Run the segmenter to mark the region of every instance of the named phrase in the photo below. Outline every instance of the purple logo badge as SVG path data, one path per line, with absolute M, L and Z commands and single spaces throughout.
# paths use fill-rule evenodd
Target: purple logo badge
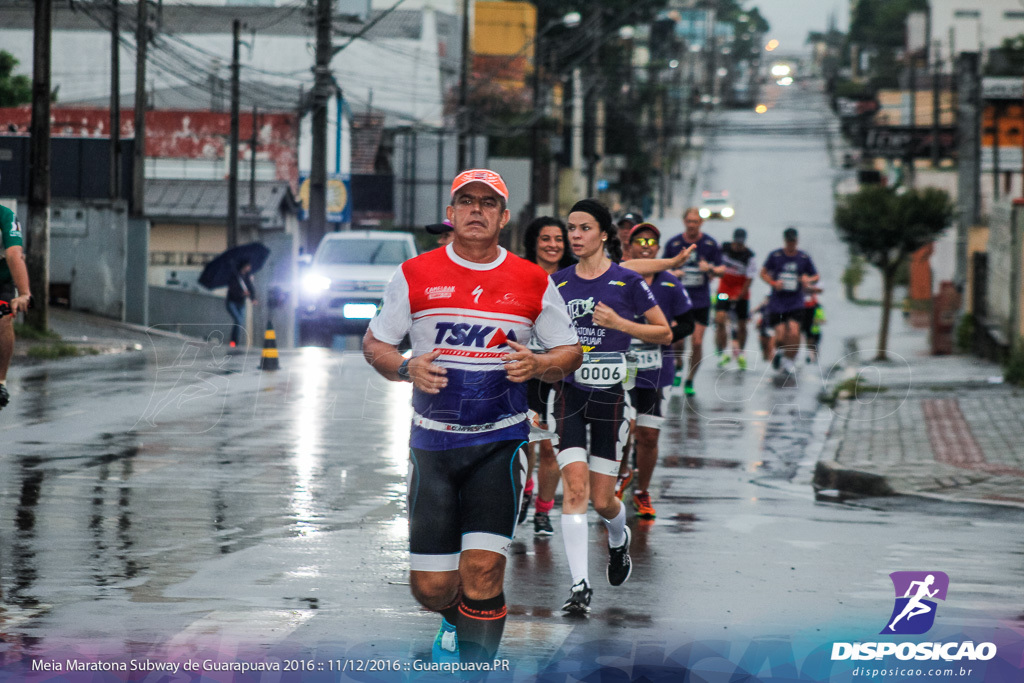
M 926 633 L 933 626 L 937 605 L 934 599 L 945 600 L 949 584 L 949 575 L 939 571 L 899 571 L 889 574 L 895 588 L 895 604 L 887 625 L 879 634 L 917 635 Z

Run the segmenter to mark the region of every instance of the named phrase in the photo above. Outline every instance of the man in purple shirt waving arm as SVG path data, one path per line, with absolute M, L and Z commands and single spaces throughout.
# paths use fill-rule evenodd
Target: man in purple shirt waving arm
M 686 395 L 694 395 L 693 380 L 702 357 L 703 338 L 710 321 L 710 281 L 712 277 L 719 276 L 725 271 L 720 246 L 715 239 L 701 232 L 703 221 L 697 208 L 691 207 L 684 212 L 683 219 L 685 229 L 683 233 L 674 237 L 665 245 L 664 258 L 671 258 L 692 245 L 697 247 L 680 269 L 670 272 L 680 279 L 691 300 L 696 324 L 692 337 L 690 362 L 684 385 Z M 674 385 L 678 386 L 682 364 L 682 346 L 684 342 L 680 341 L 675 344 L 677 355 L 677 376 Z

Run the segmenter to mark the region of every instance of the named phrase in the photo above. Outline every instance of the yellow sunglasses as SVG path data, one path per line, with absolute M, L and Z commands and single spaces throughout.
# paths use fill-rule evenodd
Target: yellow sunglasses
M 659 239 L 655 237 L 648 238 L 638 237 L 632 240 L 633 243 L 637 245 L 642 247 L 653 246 L 657 246 L 659 243 Z

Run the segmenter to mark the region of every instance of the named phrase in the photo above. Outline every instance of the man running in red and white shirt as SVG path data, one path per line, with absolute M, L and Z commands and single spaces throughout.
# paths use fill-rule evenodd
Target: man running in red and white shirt
M 507 613 L 503 588 L 506 560 L 519 516 L 529 434 L 526 381 L 536 378 L 553 383 L 574 372 L 582 362 L 582 350 L 561 294 L 542 267 L 515 256 L 499 245 L 499 233 L 509 221 L 508 188 L 499 174 L 484 168 L 461 172 L 453 182 L 447 217 L 453 224 L 454 242 L 405 261 L 388 284 L 381 308 L 369 326 L 363 344 L 364 358 L 386 379 L 414 384 L 407 501 L 409 522 L 411 591 L 419 603 L 444 617 L 431 654 L 436 663 L 493 661 L 501 638 Z M 398 347 L 407 333 L 411 341 L 411 356 L 405 359 Z M 546 352 L 536 354 L 524 345 L 533 336 Z
M 715 321 L 716 325 L 716 347 L 719 358 L 718 367 L 723 368 L 729 364 L 730 356 L 727 347 L 730 327 L 734 316 L 736 325 L 736 331 L 732 339 L 732 354 L 741 370 L 745 370 L 747 366 L 744 351 L 747 339 L 747 328 L 749 317 L 749 294 L 751 285 L 757 274 L 757 266 L 753 252 L 745 244 L 747 234 L 745 229 L 740 227 L 734 231 L 733 240 L 722 245 L 722 260 L 725 270 L 720 277 L 716 305 Z

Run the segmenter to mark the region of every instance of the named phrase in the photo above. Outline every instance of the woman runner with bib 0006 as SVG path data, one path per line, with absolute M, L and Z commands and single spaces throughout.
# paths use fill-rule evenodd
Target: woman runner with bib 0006
M 584 363 L 576 373 L 556 385 L 553 409 L 559 441 L 558 463 L 562 474 L 563 492 L 562 535 L 574 584 L 562 609 L 572 614 L 587 613 L 592 594 L 588 573 L 587 503 L 589 498 L 607 528 L 609 553 L 607 579 L 614 587 L 626 582 L 632 570 L 629 552 L 630 532 L 626 525 L 625 506 L 613 495 L 623 446 L 628 434 L 629 407 L 624 385 L 627 373 L 625 354 L 633 337 L 652 344 L 669 344 L 673 338 L 669 324 L 642 276 L 615 263 L 621 258 L 621 248 L 608 209 L 595 199 L 577 201 L 568 215 L 568 232 L 572 251 L 581 262 L 555 274 L 552 278 L 566 303 L 584 350 Z M 591 435 L 588 453 L 587 426 Z

